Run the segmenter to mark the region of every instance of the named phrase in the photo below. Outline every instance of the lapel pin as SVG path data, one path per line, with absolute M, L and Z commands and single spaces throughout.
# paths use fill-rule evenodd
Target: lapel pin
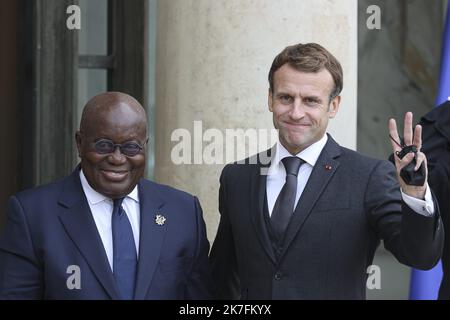
M 329 165 L 325 165 L 325 169 L 329 171 L 330 170 L 333 168 Z
M 160 226 L 164 225 L 166 220 L 166 219 L 163 215 L 157 214 L 159 215 L 156 215 L 155 219 L 155 223 Z

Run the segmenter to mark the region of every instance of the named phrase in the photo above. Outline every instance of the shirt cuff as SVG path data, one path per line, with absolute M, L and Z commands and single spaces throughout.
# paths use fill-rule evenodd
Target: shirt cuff
M 434 204 L 428 183 L 427 183 L 426 187 L 425 200 L 423 200 L 416 198 L 410 196 L 406 194 L 401 190 L 402 197 L 404 202 L 414 211 L 419 214 L 427 217 L 431 217 L 433 216 L 435 211 Z

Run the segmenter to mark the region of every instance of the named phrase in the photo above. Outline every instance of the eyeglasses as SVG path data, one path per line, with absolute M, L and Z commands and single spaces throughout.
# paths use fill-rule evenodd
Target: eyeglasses
M 116 149 L 118 146 L 121 152 L 121 153 L 125 155 L 126 156 L 132 157 L 138 154 L 143 148 L 142 146 L 135 142 L 127 142 L 123 144 L 116 144 L 111 141 L 112 140 L 105 139 L 101 139 L 97 141 L 96 141 L 94 145 L 94 147 L 97 153 L 102 154 L 106 154 L 113 153 Z

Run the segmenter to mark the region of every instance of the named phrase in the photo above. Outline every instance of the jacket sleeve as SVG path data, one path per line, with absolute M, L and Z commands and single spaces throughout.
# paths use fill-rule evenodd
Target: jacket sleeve
M 390 163 L 386 161 L 380 161 L 373 170 L 365 194 L 365 210 L 369 217 L 370 224 L 379 238 L 383 239 L 385 247 L 402 263 L 418 269 L 430 269 L 437 264 L 442 254 L 444 234 L 438 206 L 437 207 L 435 198 L 435 211 L 434 215 L 430 217 L 426 217 L 415 212 L 406 205 L 402 200 L 399 185 L 397 181 L 395 167 Z
M 7 215 L 7 222 L 4 230 L 0 238 L 0 299 L 42 299 L 44 290 L 43 285 L 43 274 L 41 265 L 38 260 L 35 250 L 29 224 L 22 206 L 17 198 L 14 195 L 9 201 Z
M 233 234 L 231 224 L 229 218 L 229 213 L 227 209 L 227 188 L 229 187 L 227 184 L 227 170 L 230 166 L 226 166 L 222 172 L 220 179 L 219 202 L 220 221 L 216 237 L 213 244 L 210 257 L 213 279 L 215 286 L 215 299 L 240 299 L 240 285 L 238 275 L 238 269 Z
M 204 221 L 201 206 L 197 197 L 194 197 L 194 208 L 195 212 L 197 229 L 196 248 L 195 258 L 193 264 L 191 272 L 189 274 L 186 287 L 186 293 L 185 295 L 186 299 L 199 300 L 203 300 L 212 299 L 212 283 L 211 272 L 208 259 L 208 254 L 210 246 L 207 237 L 205 222 Z

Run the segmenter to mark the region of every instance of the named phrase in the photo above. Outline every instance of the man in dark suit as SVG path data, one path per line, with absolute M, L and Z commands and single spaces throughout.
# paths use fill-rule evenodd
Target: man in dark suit
M 209 299 L 211 291 L 211 282 L 207 255 L 209 248 L 201 207 L 197 198 L 181 191 L 143 179 L 146 155 L 145 147 L 148 141 L 146 115 L 141 105 L 131 96 L 116 92 L 109 92 L 95 96 L 84 108 L 79 130 L 75 135 L 81 163 L 72 174 L 58 182 L 19 193 L 10 199 L 7 225 L 0 239 L 0 299 Z
M 221 215 L 219 227 L 210 257 L 217 298 L 268 299 L 364 299 L 368 267 L 372 264 L 375 251 L 381 240 L 401 263 L 427 270 L 436 264 L 441 255 L 444 235 L 441 221 L 426 182 L 421 186 L 408 186 L 399 176 L 399 171 L 416 157 L 417 168 L 427 160 L 421 151 L 421 127 L 412 128 L 412 113 L 405 114 L 404 143 L 418 147 L 418 154 L 409 153 L 402 159 L 396 156 L 395 167 L 386 161 L 372 159 L 338 145 L 326 131 L 329 119 L 334 118 L 339 108 L 342 85 L 342 69 L 339 63 L 326 49 L 316 44 L 299 44 L 288 47 L 275 58 L 269 73 L 269 85 L 268 102 L 275 126 L 279 131 L 279 141 L 269 155 L 270 162 L 266 161 L 267 155 L 263 153 L 246 160 L 246 164 L 230 164 L 224 168 L 220 180 L 219 208 Z M 390 134 L 399 142 L 395 120 L 389 122 Z M 395 152 L 401 148 L 392 143 Z
M 423 150 L 426 152 L 428 161 L 428 168 L 430 172 L 430 179 L 429 184 L 435 193 L 442 217 L 443 224 L 445 230 L 450 230 L 450 101 L 447 101 L 429 112 L 421 119 L 420 123 L 423 127 L 423 133 L 424 143 Z M 450 300 L 450 236 L 446 236 L 442 258 L 443 277 L 440 288 L 438 299 Z
M 445 153 L 438 159 L 434 168 L 430 175 L 430 186 L 432 186 L 434 192 L 442 214 L 442 219 L 445 230 L 450 230 L 450 152 Z M 450 237 L 446 235 L 442 259 L 443 276 L 439 292 L 438 299 L 445 300 L 450 300 Z
M 431 174 L 436 164 L 440 158 L 447 155 L 450 151 L 450 101 L 447 101 L 434 108 L 421 118 L 420 124 L 423 129 L 422 139 L 423 141 L 423 146 L 422 150 L 427 156 L 428 169 Z

